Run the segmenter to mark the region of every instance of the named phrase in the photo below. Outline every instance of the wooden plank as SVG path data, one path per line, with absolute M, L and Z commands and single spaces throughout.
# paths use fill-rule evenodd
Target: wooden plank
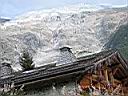
M 118 54 L 118 58 L 120 59 L 120 63 L 124 65 L 123 66 L 126 70 L 128 67 L 128 66 L 126 62 L 125 63 L 124 59 L 121 59 L 123 58 L 119 55 L 121 54 Z
M 123 71 L 125 71 L 120 69 L 119 68 L 119 72 L 122 77 L 125 77 L 125 75 Z

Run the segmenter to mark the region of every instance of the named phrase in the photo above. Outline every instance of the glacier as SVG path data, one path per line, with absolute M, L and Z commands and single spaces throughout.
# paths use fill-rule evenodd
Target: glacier
M 77 5 L 73 5 L 60 8 L 56 8 L 44 10 L 39 10 L 28 12 L 14 18 L 14 19 L 7 22 L 3 23 L 0 24 L 0 62 L 2 62 L 2 58 L 6 58 L 12 62 L 12 67 L 16 70 L 20 70 L 19 61 L 19 55 L 20 57 L 22 51 L 24 50 L 28 50 L 31 54 L 33 57 L 34 62 L 37 66 L 41 66 L 45 64 L 54 63 L 55 63 L 57 58 L 59 58 L 59 53 L 57 49 L 64 46 L 68 46 L 72 48 L 72 52 L 74 53 L 76 57 L 86 56 L 86 55 L 95 53 L 105 49 L 104 48 L 105 44 L 109 41 L 111 34 L 114 34 L 119 27 L 120 26 L 127 23 L 128 19 L 128 9 L 124 7 L 112 8 L 107 8 L 100 6 L 95 6 L 83 4 L 79 4 Z M 120 9 L 122 10 L 117 10 Z

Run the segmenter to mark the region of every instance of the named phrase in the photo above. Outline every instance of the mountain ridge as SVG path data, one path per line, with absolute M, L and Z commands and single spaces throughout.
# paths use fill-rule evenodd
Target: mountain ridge
M 11 60 L 13 64 L 12 66 L 15 68 L 19 67 L 18 63 L 18 59 L 20 55 L 22 50 L 27 49 L 33 55 L 34 59 L 34 63 L 35 63 L 40 66 L 40 65 L 45 64 L 52 62 L 56 62 L 56 60 L 59 56 L 59 54 L 57 50 L 55 50 L 61 46 L 69 46 L 71 47 L 74 54 L 78 57 L 79 57 L 94 53 L 99 52 L 104 49 L 104 45 L 108 42 L 111 35 L 112 34 L 116 33 L 116 31 L 121 25 L 125 25 L 127 22 L 127 9 L 125 10 L 121 8 L 118 8 L 118 10 L 112 9 L 107 9 L 95 11 L 84 11 L 80 12 L 76 11 L 75 13 L 68 13 L 66 14 L 53 11 L 50 12 L 46 14 L 44 11 L 36 12 L 33 13 L 20 16 L 15 19 L 0 25 L 0 58 L 6 57 L 7 58 Z

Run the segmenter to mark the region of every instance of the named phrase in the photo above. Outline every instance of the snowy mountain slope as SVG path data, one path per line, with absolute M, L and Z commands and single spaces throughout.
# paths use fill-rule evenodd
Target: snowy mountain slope
M 16 18 L 16 19 L 9 22 L 3 23 L 5 24 L 0 25 L 0 58 L 6 57 L 6 58 L 11 60 L 14 68 L 17 68 L 18 64 L 18 58 L 20 55 L 22 50 L 27 49 L 31 52 L 34 57 L 34 62 L 38 65 L 36 66 L 41 65 L 45 63 L 56 62 L 56 59 L 59 58 L 59 53 L 57 49 L 60 47 L 65 46 L 69 46 L 71 47 L 74 54 L 78 57 L 83 55 L 87 55 L 89 53 L 94 53 L 100 51 L 104 48 L 104 46 L 108 41 L 112 33 L 116 32 L 116 30 L 120 27 L 118 26 L 124 25 L 127 23 L 128 17 L 127 10 L 120 10 L 120 11 L 113 9 L 105 9 L 100 6 L 89 6 L 82 4 L 79 5 L 75 5 L 70 7 L 66 7 L 57 9 L 42 10 L 30 12 L 17 17 Z

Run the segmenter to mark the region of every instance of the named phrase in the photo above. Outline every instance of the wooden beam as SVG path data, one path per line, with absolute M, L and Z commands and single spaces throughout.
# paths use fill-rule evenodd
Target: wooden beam
M 117 55 L 120 61 L 120 63 L 124 65 L 123 67 L 126 69 L 128 68 L 128 66 L 124 60 L 125 59 L 121 58 L 120 54 Z
M 117 58 L 117 54 L 113 56 L 112 59 L 118 63 L 119 65 L 120 63 L 120 62 Z
M 119 92 L 121 89 L 121 85 L 119 84 L 114 90 L 111 95 L 114 95 L 118 93 L 119 93 Z M 118 95 L 119 95 L 120 94 L 118 94 Z
M 120 64 L 120 68 L 123 68 L 121 70 L 125 72 L 123 73 L 127 75 L 128 74 L 126 70 L 123 66 L 124 65 Z
M 117 67 L 113 72 L 113 75 L 115 75 L 118 69 Z
M 126 77 L 125 76 L 123 72 L 123 70 L 119 69 L 120 75 L 122 75 L 122 77 Z
M 127 81 L 128 83 L 128 76 L 126 77 L 120 81 L 123 81 L 121 82 Z
M 98 61 L 95 63 L 93 64 L 97 65 L 109 59 L 110 59 L 110 58 L 113 54 L 105 58 L 103 58 L 103 59 Z
M 111 70 L 110 74 L 109 74 L 112 86 L 111 89 L 113 91 L 114 79 L 114 77 L 112 72 Z
M 121 66 L 119 64 L 115 64 L 113 65 L 108 67 L 108 68 L 113 70 L 114 69 L 119 68 Z

